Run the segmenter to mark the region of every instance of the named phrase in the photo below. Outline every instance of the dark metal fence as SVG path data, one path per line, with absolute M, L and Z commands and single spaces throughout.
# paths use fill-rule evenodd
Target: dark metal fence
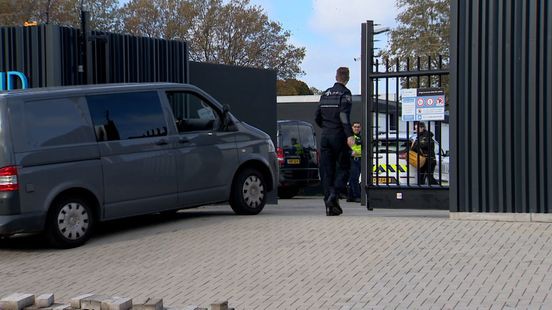
M 456 101 L 451 103 L 452 138 L 451 142 L 454 161 L 451 167 L 451 212 L 551 213 L 552 204 L 552 83 L 552 1 L 546 0 L 518 1 L 464 1 L 454 0 L 452 4 L 452 75 L 451 92 Z
M 174 82 L 183 83 L 188 82 L 188 55 L 186 42 L 148 38 L 119 34 L 99 32 L 83 32 L 77 29 L 52 25 L 43 25 L 32 27 L 0 27 L 0 72 L 13 71 L 23 72 L 28 78 L 30 87 L 40 87 L 87 84 L 108 83 L 144 82 Z
M 408 59 L 379 60 L 374 58 L 374 29 L 373 22 L 367 22 L 363 27 L 363 58 L 362 74 L 363 78 L 362 91 L 364 105 L 363 134 L 366 141 L 362 156 L 363 185 L 366 190 L 365 202 L 371 207 L 421 208 L 448 209 L 448 183 L 449 157 L 439 145 L 444 140 L 441 121 L 423 121 L 427 129 L 435 135 L 429 143 L 430 148 L 435 150 L 435 159 L 428 155 L 426 164 L 417 168 L 407 159 L 414 142 L 422 137 L 412 130 L 415 124 L 421 126 L 420 122 L 403 121 L 401 116 L 404 105 L 400 96 L 404 89 L 414 88 L 421 92 L 440 94 L 437 98 L 441 99 L 439 105 L 445 106 L 444 93 L 437 91 L 445 86 L 444 79 L 450 72 L 445 67 L 443 58 L 419 57 L 412 61 Z M 382 112 L 380 104 L 373 104 L 382 100 L 385 104 Z M 417 160 L 422 157 L 418 151 Z

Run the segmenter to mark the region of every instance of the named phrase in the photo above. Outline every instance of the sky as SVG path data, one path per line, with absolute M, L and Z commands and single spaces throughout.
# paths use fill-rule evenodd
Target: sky
M 301 66 L 305 74 L 297 78 L 304 81 L 310 86 L 324 91 L 335 83 L 335 70 L 341 66 L 350 67 L 351 79 L 348 85 L 353 94 L 360 94 L 361 62 L 354 59 L 361 57 L 361 24 L 367 20 L 372 20 L 381 27 L 393 27 L 396 23 L 394 19 L 396 15 L 395 0 L 251 0 L 251 4 L 261 6 L 270 19 L 281 23 L 283 28 L 291 32 L 290 42 L 296 47 L 306 47 L 306 56 Z M 376 43 L 377 48 L 385 46 L 387 35 L 383 34 L 378 36 L 381 41 Z

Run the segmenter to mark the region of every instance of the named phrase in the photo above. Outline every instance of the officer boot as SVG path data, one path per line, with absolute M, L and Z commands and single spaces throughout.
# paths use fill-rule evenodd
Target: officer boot
M 336 216 L 342 214 L 343 212 L 339 204 L 338 196 L 335 194 L 330 194 L 330 196 L 325 200 L 326 210 L 328 216 Z

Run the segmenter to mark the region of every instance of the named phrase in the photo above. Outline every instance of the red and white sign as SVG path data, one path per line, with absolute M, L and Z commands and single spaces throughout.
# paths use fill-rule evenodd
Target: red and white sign
M 444 98 L 442 97 L 438 97 L 437 100 L 437 106 L 444 106 Z
M 417 105 L 421 107 L 424 106 L 424 99 L 422 98 L 418 98 L 417 103 Z
M 432 98 L 428 98 L 427 101 L 427 105 L 429 106 L 433 106 L 434 102 L 434 99 Z

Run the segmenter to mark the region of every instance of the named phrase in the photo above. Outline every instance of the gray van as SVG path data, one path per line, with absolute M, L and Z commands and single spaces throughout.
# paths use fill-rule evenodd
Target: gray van
M 246 215 L 258 214 L 264 207 L 268 193 L 276 188 L 278 166 L 274 145 L 267 134 L 237 119 L 223 106 L 205 92 L 191 85 L 164 83 L 145 84 L 119 84 L 33 89 L 0 93 L 0 236 L 26 232 L 44 232 L 52 244 L 58 247 L 74 247 L 83 244 L 90 236 L 97 222 L 151 213 L 170 211 L 207 204 L 229 201 L 234 213 Z

